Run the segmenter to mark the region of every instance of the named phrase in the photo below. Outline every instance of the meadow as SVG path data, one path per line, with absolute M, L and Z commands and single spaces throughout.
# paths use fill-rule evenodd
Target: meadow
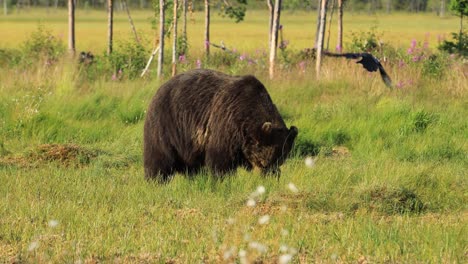
M 370 74 L 352 61 L 326 58 L 319 79 L 314 74 L 314 60 L 300 57 L 300 50 L 310 47 L 314 37 L 315 13 L 283 11 L 284 38 L 289 40 L 288 49 L 278 56 L 277 77 L 269 80 L 264 55 L 267 21 L 266 12 L 252 11 L 240 25 L 215 15 L 213 19 L 212 42 L 221 42 L 256 60 L 255 65 L 213 50 L 212 60 L 202 59 L 202 14 L 194 13 L 189 26 L 189 52 L 187 62 L 180 66 L 180 71 L 195 68 L 197 59 L 202 60 L 201 67 L 215 68 L 233 74 L 255 74 L 266 86 L 287 124 L 298 126 L 299 134 L 293 154 L 284 165 L 280 179 L 262 177 L 259 172 L 241 170 L 221 181 L 205 172 L 190 178 L 179 174 L 167 186 L 145 181 L 143 174 L 142 155 L 143 120 L 148 103 L 160 84 L 169 78 L 168 68 L 162 81 L 154 77 L 154 70 L 145 78 L 133 78 L 102 70 L 100 64 L 87 68 L 66 56 L 52 61 L 39 57 L 14 63 L 0 62 L 0 263 L 352 263 L 468 263 L 467 169 L 468 165 L 468 67 L 464 60 L 441 54 L 435 49 L 439 37 L 459 30 L 456 17 L 439 18 L 433 14 L 345 15 L 345 47 L 351 47 L 352 32 L 367 32 L 374 26 L 380 41 L 392 47 L 381 51 L 384 66 L 395 83 L 395 89 L 386 88 L 377 74 Z M 58 39 L 66 39 L 66 11 L 27 10 L 7 16 L 0 16 L 0 50 L 21 51 L 40 23 Z M 105 12 L 80 10 L 77 14 L 77 50 L 92 50 L 100 61 L 104 59 L 106 29 Z M 134 11 L 134 21 L 150 52 L 155 32 L 150 25 L 151 11 Z M 116 13 L 116 42 L 124 43 L 133 39 L 124 13 Z M 313 164 L 305 165 L 306 158 L 313 158 Z

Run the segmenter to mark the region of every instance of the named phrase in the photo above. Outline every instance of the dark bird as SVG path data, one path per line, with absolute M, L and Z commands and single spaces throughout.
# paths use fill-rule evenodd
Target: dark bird
M 392 88 L 392 83 L 391 79 L 386 72 L 378 59 L 371 54 L 369 53 L 343 53 L 341 54 L 326 52 L 323 53 L 327 56 L 336 57 L 344 57 L 348 59 L 357 59 L 361 58 L 362 59 L 356 62 L 362 64 L 364 68 L 370 72 L 374 72 L 378 69 L 382 78 L 382 79 L 387 87 Z

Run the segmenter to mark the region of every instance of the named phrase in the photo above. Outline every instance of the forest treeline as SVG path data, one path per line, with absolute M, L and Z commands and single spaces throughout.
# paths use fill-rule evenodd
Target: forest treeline
M 394 11 L 417 12 L 426 12 L 445 13 L 450 0 L 346 0 L 344 8 L 348 11 L 355 12 L 390 12 Z M 6 2 L 8 7 L 17 9 L 24 8 L 38 7 L 55 8 L 66 8 L 69 0 L 0 0 L 3 7 Z M 283 2 L 283 9 L 296 10 L 313 10 L 317 9 L 319 0 L 288 0 Z M 131 8 L 146 9 L 152 9 L 153 5 L 151 0 L 114 0 L 115 6 L 117 10 L 123 8 L 121 3 L 126 2 Z M 75 0 L 77 8 L 87 8 L 98 9 L 105 8 L 107 4 L 107 0 Z M 247 9 L 266 9 L 268 8 L 265 0 L 247 0 Z M 193 9 L 197 11 L 203 10 L 204 4 L 204 0 L 192 0 Z M 212 5 L 217 6 L 221 6 L 221 2 L 236 2 L 240 0 L 225 0 L 221 1 L 213 1 Z

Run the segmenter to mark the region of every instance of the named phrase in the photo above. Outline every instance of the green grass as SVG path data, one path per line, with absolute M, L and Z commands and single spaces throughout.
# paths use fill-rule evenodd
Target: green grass
M 466 263 L 468 250 L 467 222 L 468 112 L 466 65 L 453 62 L 440 78 L 426 77 L 418 64 L 399 68 L 395 62 L 385 65 L 395 82 L 404 81 L 405 85 L 399 89 L 388 90 L 377 76 L 369 76 L 351 62 L 325 60 L 321 79 L 314 78 L 312 61 L 303 74 L 293 67 L 280 70 L 275 80 L 268 80 L 266 71 L 259 68 L 225 68 L 229 72 L 254 72 L 266 86 L 288 125 L 298 126 L 299 134 L 293 156 L 283 165 L 281 179 L 264 178 L 258 173 L 241 170 L 221 182 L 204 172 L 190 179 L 179 174 L 166 186 L 144 181 L 142 163 L 142 140 L 143 120 L 147 105 L 160 83 L 153 78 L 115 81 L 105 76 L 92 81 L 81 80 L 72 64 L 65 59 L 47 68 L 38 61 L 37 66 L 23 69 L 5 67 L 0 74 L 0 262 L 38 263 L 103 262 L 158 263 L 241 262 L 243 253 L 247 261 L 277 262 L 281 255 L 291 254 L 295 263 L 331 262 Z M 0 23 L 0 31 L 6 24 L 28 20 L 24 13 Z M 305 166 L 304 157 L 314 154 L 315 164 L 312 168 Z M 253 18 L 247 25 L 260 28 L 263 24 Z M 355 16 L 355 23 L 368 23 L 364 16 Z M 285 16 L 299 26 L 301 17 Z M 254 194 L 259 186 L 265 186 L 265 194 Z M 27 29 L 33 31 L 37 22 L 30 20 Z M 246 206 L 249 199 L 255 199 L 255 207 Z M 245 44 L 251 49 L 258 47 L 254 41 Z M 287 187 L 291 182 L 297 187 L 298 193 Z M 258 223 L 266 215 L 270 218 L 266 224 Z M 421 19 L 429 24 L 429 15 L 421 15 Z M 415 27 L 401 33 L 410 35 Z

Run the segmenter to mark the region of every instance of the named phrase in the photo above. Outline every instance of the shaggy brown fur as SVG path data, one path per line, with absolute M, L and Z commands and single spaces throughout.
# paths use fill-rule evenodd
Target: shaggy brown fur
M 144 130 L 144 157 L 145 177 L 163 182 L 170 180 L 172 174 L 179 172 L 196 173 L 202 166 L 206 166 L 216 174 L 222 175 L 242 166 L 248 169 L 259 167 L 264 173 L 279 172 L 278 167 L 283 163 L 290 151 L 298 132 L 296 127 L 287 128 L 283 120 L 262 83 L 253 76 L 231 76 L 211 70 L 194 70 L 176 76 L 161 86 L 152 100 L 147 112 Z

